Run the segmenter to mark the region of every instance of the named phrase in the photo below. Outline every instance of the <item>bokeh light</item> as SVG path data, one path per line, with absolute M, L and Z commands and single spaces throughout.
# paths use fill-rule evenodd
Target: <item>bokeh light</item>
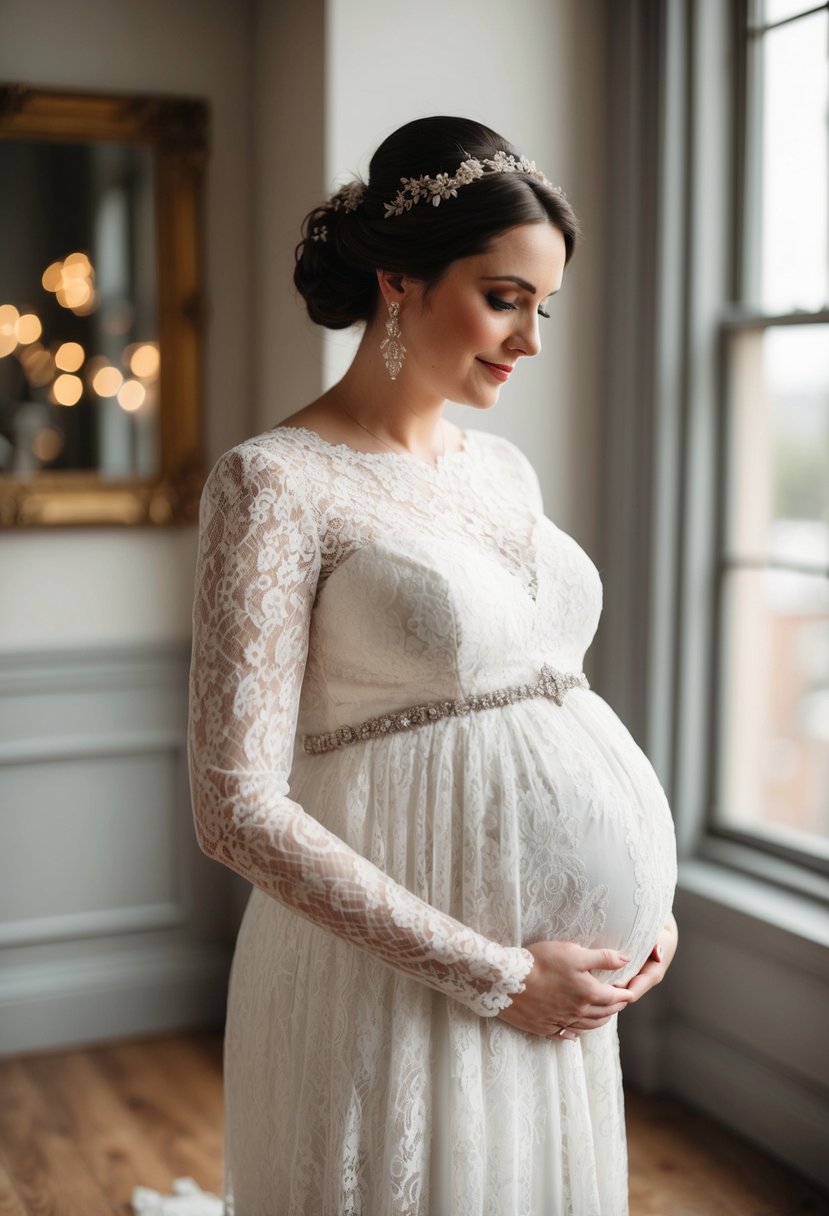
M 31 449 L 34 455 L 43 463 L 47 463 L 53 460 L 60 454 L 65 442 L 64 436 L 55 427 L 43 427 L 37 433 L 31 442 Z
M 19 312 L 14 305 L 0 305 L 0 358 L 10 354 L 18 347 L 17 326 L 20 316 Z
M 68 372 L 76 372 L 84 362 L 85 354 L 84 348 L 77 342 L 64 342 L 55 353 L 55 364 L 62 370 Z
M 38 341 L 25 349 L 19 357 L 28 381 L 34 386 L 41 387 L 51 383 L 55 374 L 54 358 Z
M 41 281 L 44 289 L 54 294 L 62 284 L 62 262 L 56 261 L 49 265 L 43 273 Z
M 68 407 L 77 404 L 83 394 L 83 384 L 80 378 L 74 375 L 64 373 L 58 376 L 52 387 L 53 396 L 56 403 Z
M 146 391 L 139 381 L 135 380 L 126 380 L 117 395 L 118 402 L 122 409 L 128 412 L 133 412 L 138 410 L 145 401 Z
M 89 315 L 97 309 L 99 303 L 97 294 L 93 287 L 90 291 L 88 298 L 84 303 L 74 306 L 72 310 L 76 316 L 85 316 Z
M 70 279 L 64 279 L 61 287 L 56 291 L 56 297 L 59 303 L 64 307 L 72 309 L 82 306 L 88 302 L 92 293 L 91 287 L 85 279 Z
M 87 315 L 96 309 L 98 303 L 94 280 L 94 270 L 88 256 L 79 250 L 69 254 L 64 260 L 51 263 L 43 273 L 41 281 L 45 289 L 54 293 L 61 306 L 71 310 L 78 315 Z
M 42 333 L 42 325 L 40 320 L 35 313 L 28 313 L 20 316 L 16 326 L 16 333 L 18 341 L 21 345 L 28 345 L 39 339 Z
M 118 369 L 107 364 L 95 374 L 92 385 L 95 392 L 102 397 L 112 397 L 116 395 L 123 384 L 123 376 Z
M 63 263 L 63 269 L 65 277 L 77 277 L 90 278 L 93 272 L 92 265 L 88 256 L 84 253 L 79 251 L 75 251 L 66 256 Z
M 155 378 L 158 374 L 160 362 L 159 352 L 156 346 L 149 343 L 144 343 L 133 349 L 129 357 L 129 367 L 133 375 L 141 379 L 150 380 Z

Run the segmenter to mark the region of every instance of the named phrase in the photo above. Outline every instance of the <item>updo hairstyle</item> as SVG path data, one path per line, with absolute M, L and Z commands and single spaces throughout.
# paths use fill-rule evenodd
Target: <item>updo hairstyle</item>
M 432 286 L 454 260 L 486 252 L 495 236 L 515 225 L 551 221 L 564 235 L 567 265 L 581 236 L 579 223 L 565 196 L 529 173 L 488 173 L 470 184 L 458 188 L 457 196 L 442 200 L 436 208 L 425 198 L 402 214 L 385 217 L 387 205 L 401 189 L 401 179 L 456 173 L 463 161 L 492 159 L 499 150 L 520 158 L 518 150 L 496 132 L 470 119 L 434 116 L 406 123 L 381 143 L 370 162 L 369 179 L 359 203 L 351 209 L 341 204 L 342 192 L 312 210 L 303 222 L 303 239 L 297 247 L 294 280 L 313 321 L 333 330 L 373 319 L 378 301 L 377 269 L 401 273 Z

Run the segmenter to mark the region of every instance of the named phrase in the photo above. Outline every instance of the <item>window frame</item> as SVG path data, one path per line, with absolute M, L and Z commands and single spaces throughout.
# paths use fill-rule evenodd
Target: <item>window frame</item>
M 711 706 L 704 816 L 697 856 L 770 881 L 794 891 L 829 902 L 829 857 L 741 828 L 724 823 L 718 816 L 717 795 L 721 758 L 725 640 L 723 634 L 723 602 L 727 579 L 735 570 L 772 567 L 776 563 L 736 558 L 727 552 L 727 480 L 732 406 L 730 399 L 730 351 L 735 333 L 795 324 L 829 324 L 829 309 L 769 314 L 742 301 L 759 299 L 759 260 L 751 254 L 757 248 L 760 224 L 760 191 L 751 187 L 760 172 L 761 111 L 762 91 L 757 40 L 766 32 L 829 8 L 829 0 L 776 22 L 762 23 L 762 0 L 737 0 L 732 27 L 733 45 L 732 137 L 734 150 L 730 216 L 728 229 L 732 260 L 731 303 L 723 308 L 716 327 L 717 409 L 715 468 L 716 503 L 713 544 L 709 702 Z

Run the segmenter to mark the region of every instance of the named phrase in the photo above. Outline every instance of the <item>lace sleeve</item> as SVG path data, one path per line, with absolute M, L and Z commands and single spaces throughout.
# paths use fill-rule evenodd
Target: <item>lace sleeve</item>
M 292 470 L 257 445 L 242 445 L 221 458 L 208 478 L 201 504 L 190 692 L 189 761 L 195 828 L 200 849 L 303 916 L 485 1016 L 496 1015 L 521 990 L 534 958 L 526 949 L 494 943 L 418 898 L 344 843 L 289 797 L 288 781 L 320 559 L 317 528 Z

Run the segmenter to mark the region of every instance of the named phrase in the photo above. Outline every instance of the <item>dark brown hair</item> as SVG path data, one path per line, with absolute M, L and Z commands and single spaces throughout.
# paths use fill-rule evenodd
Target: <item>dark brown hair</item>
M 472 120 L 450 116 L 417 119 L 399 128 L 378 147 L 370 163 L 369 180 L 360 203 L 354 210 L 333 209 L 329 200 L 311 211 L 303 223 L 303 239 L 296 248 L 294 283 L 305 300 L 312 321 L 337 330 L 374 317 L 379 293 L 376 277 L 377 269 L 404 273 L 431 286 L 456 259 L 485 252 L 497 234 L 522 223 L 551 222 L 564 236 L 567 265 L 582 235 L 578 221 L 566 197 L 529 173 L 488 173 L 436 207 L 424 199 L 403 214 L 384 218 L 387 206 L 401 188 L 401 179 L 455 173 L 464 160 L 492 158 L 499 150 L 520 158 L 520 153 L 499 134 Z M 320 239 L 321 225 L 325 225 L 325 239 Z

